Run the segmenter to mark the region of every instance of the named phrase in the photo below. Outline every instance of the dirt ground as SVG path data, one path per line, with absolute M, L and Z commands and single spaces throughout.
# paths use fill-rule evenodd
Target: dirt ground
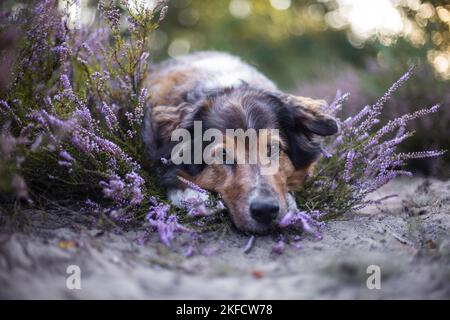
M 374 299 L 401 298 L 450 299 L 450 182 L 412 178 L 393 181 L 377 193 L 374 197 L 395 193 L 400 195 L 379 206 L 369 208 L 362 212 L 345 215 L 342 219 L 328 222 L 323 232 L 323 240 L 317 241 L 306 237 L 300 241 L 301 248 L 288 244 L 281 255 L 271 251 L 275 241 L 273 236 L 257 237 L 250 252 L 242 252 L 248 237 L 232 230 L 210 232 L 203 235 L 198 252 L 189 258 L 180 253 L 185 243 L 178 241 L 173 251 L 154 241 L 140 246 L 136 240 L 140 231 L 118 232 L 106 232 L 87 226 L 88 217 L 58 212 L 45 213 L 34 211 L 28 212 L 31 226 L 21 231 L 12 231 L 11 227 L 2 226 L 0 230 L 0 298 L 101 299 L 293 299 Z M 66 287 L 67 269 L 71 265 L 78 265 L 81 271 L 81 289 L 70 290 Z M 368 289 L 366 282 L 369 275 L 366 268 L 371 265 L 379 266 L 381 289 Z

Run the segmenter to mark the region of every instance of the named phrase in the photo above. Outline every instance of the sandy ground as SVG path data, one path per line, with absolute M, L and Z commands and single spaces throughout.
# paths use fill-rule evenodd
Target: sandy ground
M 383 188 L 376 196 L 395 193 L 400 195 L 377 207 L 373 207 L 357 214 L 348 214 L 339 220 L 328 222 L 321 241 L 306 238 L 301 240 L 301 249 L 288 244 L 282 255 L 271 252 L 274 236 L 257 237 L 251 251 L 247 255 L 242 251 L 248 237 L 232 230 L 204 233 L 197 255 L 186 257 L 179 253 L 185 244 L 181 240 L 172 251 L 155 242 L 140 245 L 135 241 L 139 231 L 117 232 L 103 232 L 94 227 L 87 227 L 89 218 L 60 212 L 28 212 L 31 226 L 19 232 L 3 225 L 0 230 L 0 298 L 102 299 L 117 298 L 145 299 L 149 298 L 166 299 L 322 299 L 439 298 L 450 298 L 450 182 L 414 178 L 395 181 Z M 81 289 L 70 290 L 66 286 L 68 265 L 78 265 L 81 271 Z M 381 289 L 368 289 L 366 283 L 368 276 L 367 269 L 370 264 L 380 267 Z

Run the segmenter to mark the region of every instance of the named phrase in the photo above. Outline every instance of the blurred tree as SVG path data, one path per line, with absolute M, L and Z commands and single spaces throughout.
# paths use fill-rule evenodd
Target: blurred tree
M 364 61 L 362 52 L 347 41 L 344 33 L 325 32 L 328 27 L 323 18 L 325 6 L 315 1 L 275 1 L 247 0 L 213 1 L 191 0 L 172 0 L 169 17 L 155 36 L 155 44 L 159 50 L 158 58 L 162 59 L 168 54 L 172 56 L 198 50 L 221 50 L 231 52 L 240 56 L 257 66 L 284 87 L 294 87 L 298 80 L 318 77 L 321 66 L 338 65 L 344 61 L 362 66 Z M 158 42 L 162 40 L 167 43 L 163 46 Z
M 172 0 L 170 17 L 155 36 L 155 47 L 158 59 L 197 50 L 213 49 L 233 52 L 256 64 L 284 87 L 294 86 L 296 81 L 320 77 L 325 74 L 328 66 L 338 65 L 343 62 L 362 68 L 369 58 L 377 59 L 379 63 L 387 64 L 389 55 L 401 56 L 397 59 L 409 64 L 423 58 L 430 63 L 439 77 L 447 80 L 450 76 L 450 5 L 445 1 L 422 2 L 418 0 L 283 0 L 236 0 L 214 1 L 192 0 Z M 392 66 L 405 67 L 396 61 Z

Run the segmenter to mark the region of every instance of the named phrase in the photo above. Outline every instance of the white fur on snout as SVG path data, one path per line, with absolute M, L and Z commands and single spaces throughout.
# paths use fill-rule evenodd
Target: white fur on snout
M 183 190 L 179 189 L 173 189 L 168 191 L 168 197 L 172 204 L 179 208 L 183 208 L 186 201 L 196 201 L 201 202 L 199 201 L 206 202 L 208 199 L 208 194 L 197 191 L 190 188 L 187 188 Z
M 287 192 L 286 195 L 287 211 L 297 211 L 298 209 L 294 196 L 291 193 Z

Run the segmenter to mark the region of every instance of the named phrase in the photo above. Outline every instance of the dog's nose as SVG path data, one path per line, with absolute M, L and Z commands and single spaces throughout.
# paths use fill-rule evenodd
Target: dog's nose
M 250 211 L 252 218 L 261 223 L 268 224 L 276 218 L 279 212 L 279 208 L 278 201 L 272 198 L 258 198 L 254 199 L 250 205 Z

